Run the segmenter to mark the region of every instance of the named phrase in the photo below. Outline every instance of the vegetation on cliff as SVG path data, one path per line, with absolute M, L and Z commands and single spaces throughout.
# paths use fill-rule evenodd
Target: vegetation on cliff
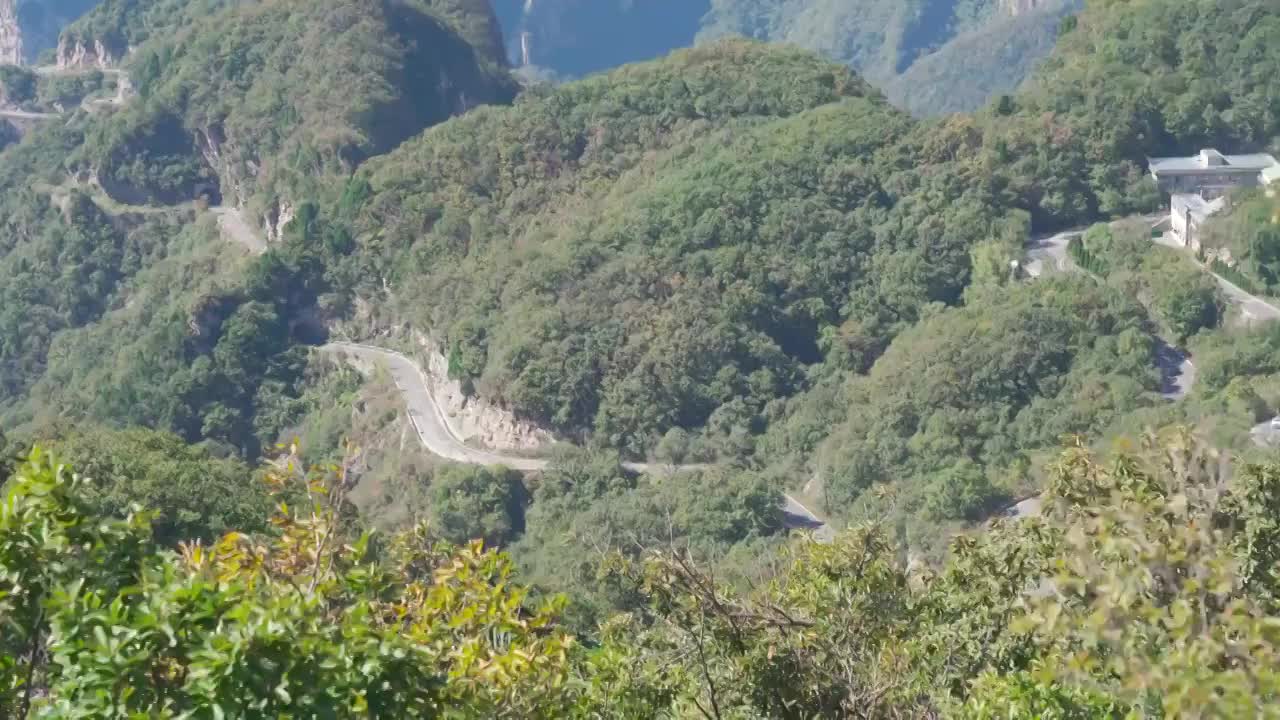
M 129 65 L 140 95 L 119 111 L 99 117 L 76 114 L 40 129 L 0 158 L 0 182 L 5 188 L 0 223 L 7 231 L 0 246 L 5 303 L 0 315 L 0 413 L 10 427 L 38 427 L 56 415 L 165 428 L 190 441 L 213 439 L 253 458 L 293 420 L 306 357 L 294 344 L 315 339 L 316 301 L 334 284 L 324 276 L 332 256 L 349 251 L 351 241 L 338 230 L 324 233 L 305 202 L 339 197 L 346 176 L 359 162 L 472 103 L 509 97 L 514 88 L 496 57 L 462 39 L 483 36 L 491 15 L 469 16 L 484 5 L 447 1 L 379 4 L 283 1 L 223 8 L 176 3 L 107 3 L 79 26 L 92 29 L 95 22 L 153 29 L 194 12 L 180 31 L 162 32 L 139 46 Z M 204 203 L 246 203 L 251 223 L 276 236 L 277 250 L 247 263 L 221 245 Z M 283 230 L 290 215 L 302 217 L 290 233 Z
M 199 195 L 202 172 L 213 177 L 223 196 L 274 219 L 281 205 L 297 205 L 303 198 L 320 199 L 367 157 L 387 151 L 419 131 L 479 103 L 509 100 L 515 88 L 495 57 L 483 55 L 437 15 L 434 3 L 301 2 L 279 0 L 215 11 L 171 37 L 159 37 L 139 49 L 129 64 L 140 98 L 94 132 L 80 161 L 107 178 L 144 194 L 168 200 L 173 194 Z M 137 163 L 139 153 L 154 152 L 165 147 L 164 156 Z M 470 18 L 448 2 L 441 5 L 452 10 L 446 17 Z

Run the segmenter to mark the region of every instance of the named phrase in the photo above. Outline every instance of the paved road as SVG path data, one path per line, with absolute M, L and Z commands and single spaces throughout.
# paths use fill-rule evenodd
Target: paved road
M 1280 448 L 1280 425 L 1275 424 L 1280 422 L 1280 416 L 1274 419 L 1266 421 L 1255 426 L 1251 430 L 1251 438 L 1256 446 L 1266 448 Z
M 1240 307 L 1244 324 L 1280 320 L 1280 308 L 1268 301 L 1249 293 L 1229 280 L 1213 272 L 1196 258 L 1188 253 L 1186 248 L 1171 238 L 1163 236 L 1155 239 L 1156 243 L 1187 254 L 1198 265 L 1215 278 L 1223 292 L 1232 303 Z
M 224 236 L 244 246 L 254 254 L 261 254 L 267 251 L 267 243 L 249 224 L 242 213 L 238 208 L 227 206 L 211 207 L 210 210 L 217 218 L 217 225 Z
M 80 106 L 91 113 L 95 107 L 110 106 L 118 107 L 124 105 L 132 88 L 128 75 L 121 69 L 76 68 L 65 69 L 54 66 L 41 66 L 28 68 L 38 75 L 71 75 L 84 74 L 96 70 L 107 75 L 117 76 L 117 91 L 115 96 L 109 98 L 83 99 Z M 62 117 L 66 112 L 53 113 L 31 112 L 14 109 L 0 109 L 0 117 L 24 120 L 46 120 Z
M 502 465 L 524 471 L 537 471 L 546 467 L 547 460 L 510 456 L 467 446 L 450 428 L 441 409 L 429 391 L 425 376 L 418 365 L 402 354 L 368 346 L 339 342 L 335 342 L 321 347 L 323 352 L 352 356 L 365 362 L 381 365 L 387 369 L 405 401 L 409 416 L 423 444 L 431 453 L 455 462 L 484 465 Z
M 8 109 L 0 109 L 0 117 L 24 120 L 37 120 L 54 119 L 62 116 L 55 113 L 49 113 L 29 112 L 20 110 Z
M 466 445 L 450 427 L 443 410 L 432 395 L 424 372 L 415 362 L 403 354 L 367 345 L 343 342 L 332 342 L 320 348 L 321 352 L 342 356 L 355 357 L 367 363 L 382 365 L 387 369 L 405 401 L 409 416 L 424 447 L 433 454 L 460 463 L 484 465 L 501 465 L 524 471 L 543 470 L 549 462 L 545 460 L 504 454 Z M 834 534 L 830 528 L 794 498 L 785 495 L 784 520 L 788 528 L 812 530 L 816 539 L 825 542 Z M 673 466 L 660 464 L 626 462 L 622 465 L 633 472 L 656 473 L 701 469 L 706 465 Z
M 1091 226 L 1070 229 L 1049 235 L 1032 238 L 1025 247 L 1024 269 L 1031 277 L 1039 277 L 1047 271 L 1064 271 L 1074 267 L 1067 253 L 1067 247 L 1071 240 L 1084 234 Z M 1112 227 L 1141 220 L 1144 224 L 1155 226 L 1164 219 L 1165 214 L 1153 214 L 1144 216 L 1125 218 L 1110 222 Z
M 1083 230 L 1070 230 L 1047 236 L 1032 239 L 1026 246 L 1026 259 L 1024 267 L 1030 277 L 1039 277 L 1047 272 L 1067 270 L 1072 266 L 1066 251 L 1070 240 L 1083 234 Z
M 806 507 L 790 495 L 784 495 L 783 513 L 785 526 L 792 529 L 800 529 L 812 531 L 814 539 L 821 543 L 829 543 L 834 540 L 835 532 L 831 526 L 821 520 Z
M 79 67 L 64 68 L 53 65 L 45 65 L 41 66 L 33 66 L 26 68 L 37 75 L 59 75 L 66 76 L 86 74 L 93 72 L 100 72 L 105 75 L 115 75 L 119 77 L 124 75 L 124 71 L 119 68 Z
M 1032 497 L 1025 499 L 1011 506 L 1003 511 L 1002 515 L 1009 518 L 1016 519 L 1039 516 L 1042 512 L 1042 501 L 1041 496 L 1037 495 Z
M 1156 337 L 1156 356 L 1155 361 L 1161 375 L 1161 395 L 1167 399 L 1176 401 L 1186 397 L 1194 385 L 1196 378 L 1196 369 L 1189 354 L 1185 351 L 1170 345 L 1161 339 Z
M 1224 293 L 1234 303 L 1240 307 L 1242 321 L 1247 325 L 1262 322 L 1280 320 L 1280 307 L 1249 293 L 1225 278 L 1209 271 L 1218 282 Z

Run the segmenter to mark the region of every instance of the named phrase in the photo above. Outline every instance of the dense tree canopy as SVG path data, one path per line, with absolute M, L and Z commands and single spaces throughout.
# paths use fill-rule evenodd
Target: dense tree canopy
M 897 110 L 848 69 L 793 49 L 740 40 L 718 42 L 441 121 L 481 100 L 506 100 L 514 88 L 495 54 L 491 14 L 470 0 L 194 2 L 108 2 L 79 27 L 129 38 L 140 98 L 118 112 L 72 113 L 0 153 L 0 470 L 9 476 L 0 522 L 0 707 L 46 716 L 245 715 L 532 717 L 1094 716 L 1161 715 L 1239 716 L 1276 700 L 1276 469 L 1248 432 L 1280 408 L 1280 331 L 1222 327 L 1231 314 L 1211 279 L 1187 258 L 1149 246 L 1148 226 L 1096 225 L 1070 248 L 1079 272 L 1029 281 L 1018 263 L 1029 234 L 1155 208 L 1160 196 L 1141 170 L 1145 153 L 1265 147 L 1279 132 L 1273 80 L 1280 8 L 1255 0 L 1090 2 L 1032 84 L 976 114 L 920 123 Z M 366 379 L 308 353 L 331 329 L 413 353 L 435 342 L 463 387 L 586 447 L 557 449 L 543 473 L 454 466 L 423 454 L 394 383 L 374 369 Z M 1242 194 L 1222 221 L 1239 277 L 1272 288 L 1271 200 Z M 241 203 L 273 243 L 259 256 L 225 242 L 204 202 Z M 1184 421 L 1241 454 L 1229 463 L 1182 432 L 1099 460 L 1086 447 Z M 847 529 L 828 547 L 787 536 L 784 488 Z M 1186 345 L 1200 377 L 1184 400 L 1162 396 L 1161 343 Z M 295 431 L 315 444 L 301 455 L 342 464 L 307 474 L 281 460 L 254 474 L 249 468 Z M 977 527 L 1012 502 L 1039 493 L 1044 516 Z M 993 3 L 934 4 L 955 30 L 990 13 Z M 674 466 L 638 473 L 620 459 L 646 455 Z M 14 459 L 35 437 L 81 473 L 39 451 Z M 282 501 L 271 518 L 256 475 Z
M 181 542 L 213 542 L 232 531 L 261 532 L 269 507 L 264 489 L 248 465 L 235 458 L 217 458 L 206 448 L 188 445 L 175 435 L 147 430 L 116 431 L 79 428 L 55 443 L 56 450 L 87 479 L 81 487 L 86 503 L 101 515 L 126 517 L 134 504 L 154 510 L 151 522 L 155 541 L 174 548 Z
M 343 477 L 319 469 L 305 479 L 309 503 L 280 506 L 271 535 L 230 533 L 212 545 L 183 545 L 179 552 L 155 549 L 146 513 L 113 519 L 84 502 L 82 478 L 36 450 L 6 485 L 0 517 L 0 597 L 6 632 L 0 636 L 0 697 L 8 717 L 279 713 L 351 716 L 435 717 L 442 706 L 458 717 L 651 717 L 656 714 L 764 717 L 899 717 L 940 714 L 961 717 L 1104 717 L 1136 714 L 1238 716 L 1268 705 L 1280 690 L 1274 629 L 1278 598 L 1275 514 L 1279 501 L 1276 466 L 1242 466 L 1228 478 L 1218 456 L 1181 431 L 1139 451 L 1105 459 L 1071 448 L 1056 462 L 1041 517 L 999 522 L 984 533 L 956 538 L 945 563 L 935 568 L 904 564 L 881 527 L 851 529 L 829 545 L 800 542 L 769 583 L 739 592 L 707 573 L 687 551 L 647 547 L 606 561 L 602 576 L 631 597 L 633 611 L 602 624 L 597 647 L 588 649 L 560 626 L 562 598 L 534 602 L 513 580 L 509 559 L 475 544 L 460 549 L 433 542 L 422 527 L 386 541 L 353 533 L 337 513 Z M 284 491 L 292 475 L 272 472 L 269 487 Z
M 509 100 L 514 87 L 501 68 L 501 56 L 484 55 L 460 36 L 450 21 L 476 22 L 465 8 L 446 1 L 356 3 L 340 0 L 307 2 L 277 1 L 208 11 L 175 37 L 155 36 L 128 63 L 141 98 L 94 132 L 79 161 L 129 190 L 169 200 L 176 194 L 196 195 L 202 182 L 194 166 L 216 177 L 225 196 L 265 214 L 278 204 L 295 205 L 333 187 L 327 181 L 350 172 L 362 159 L 389 149 L 420 130 L 478 103 Z M 145 163 L 148 168 L 192 165 L 175 188 L 156 184 L 157 177 L 130 171 L 139 152 L 154 152 L 167 147 L 162 156 Z M 88 32 L 107 17 L 106 8 L 84 20 Z M 125 18 L 124 28 L 138 24 Z
M 438 129 L 372 164 L 359 256 L 378 265 L 364 276 L 389 278 L 395 304 L 431 309 L 420 321 L 442 334 L 461 377 L 537 419 L 567 430 L 593 426 L 602 442 L 640 452 L 673 426 L 698 427 L 714 416 L 752 410 L 801 386 L 805 366 L 821 360 L 821 333 L 859 316 L 870 348 L 915 319 L 922 303 L 957 301 L 967 278 L 968 246 L 995 235 L 1026 230 L 951 183 L 946 170 L 921 178 L 895 143 L 912 125 L 846 72 L 799 53 L 739 42 L 701 48 L 528 98 L 509 110 L 486 109 Z

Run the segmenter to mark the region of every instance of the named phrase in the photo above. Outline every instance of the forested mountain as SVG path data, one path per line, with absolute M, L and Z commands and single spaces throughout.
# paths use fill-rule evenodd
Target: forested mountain
M 639 451 L 670 426 L 699 427 L 724 403 L 747 394 L 754 373 L 758 403 L 795 390 L 803 362 L 818 360 L 817 336 L 825 299 L 846 295 L 859 267 L 908 261 L 892 237 L 849 242 L 859 218 L 893 211 L 880 192 L 876 162 L 865 162 L 909 130 L 911 124 L 847 71 L 804 54 L 752 44 L 730 43 L 693 50 L 526 99 L 510 110 L 486 110 L 419 138 L 369 167 L 372 198 L 356 231 L 381 258 L 371 277 L 388 277 L 396 303 L 433 310 L 416 322 L 441 334 L 455 358 L 456 371 L 481 388 L 566 431 L 593 426 L 613 444 Z M 904 288 L 902 298 L 868 297 L 910 317 L 920 300 Z M 936 298 L 955 297 L 960 288 L 940 279 Z M 990 226 L 979 220 L 970 240 L 982 238 Z M 741 294 L 740 303 L 726 303 L 725 291 Z M 494 142 L 499 154 L 480 152 Z M 946 259 L 946 247 L 929 250 Z
M 254 456 L 302 413 L 303 351 L 293 343 L 318 339 L 336 321 L 366 336 L 428 336 L 450 356 L 450 372 L 474 392 L 569 436 L 636 456 L 649 453 L 668 432 L 693 433 L 692 454 L 778 468 L 785 482 L 829 475 L 831 509 L 841 511 L 881 477 L 944 477 L 963 456 L 987 476 L 1054 441 L 1054 433 L 1018 436 L 1019 414 L 1066 401 L 1088 377 L 1100 342 L 1140 323 L 1120 299 L 1067 288 L 1057 314 L 1090 320 L 1082 326 L 1044 326 L 1064 343 L 1046 363 L 1007 370 L 1029 373 L 1001 403 L 1002 424 L 965 436 L 991 444 L 922 461 L 914 444 L 946 430 L 936 398 L 894 428 L 895 443 L 857 473 L 841 459 L 858 452 L 842 438 L 875 433 L 893 414 L 876 411 L 857 423 L 807 403 L 873 391 L 879 373 L 894 384 L 924 332 L 901 333 L 924 321 L 964 328 L 989 312 L 1010 311 L 1009 325 L 1041 321 L 1035 293 L 998 290 L 1027 233 L 1152 207 L 1157 200 L 1142 171 L 1145 156 L 1205 145 L 1258 146 L 1277 132 L 1266 71 L 1254 56 L 1276 25 L 1270 10 L 1195 4 L 1173 24 L 1160 0 L 1089 8 L 1031 88 L 975 116 L 916 124 L 848 71 L 798 51 L 741 41 L 714 44 L 562 87 L 530 91 L 510 108 L 486 107 L 395 144 L 476 99 L 510 97 L 500 60 L 463 40 L 490 37 L 492 16 L 463 4 L 399 3 L 384 6 L 277 1 L 212 13 L 180 34 L 143 43 L 130 59 L 140 96 L 120 111 L 39 133 L 4 157 L 9 193 L 3 378 L 10 423 L 63 414 L 166 427 L 191 440 L 214 439 Z M 243 206 L 277 248 L 239 273 L 193 272 L 213 228 L 180 202 L 197 196 Z M 1082 410 L 1054 432 L 1097 432 L 1115 416 L 1151 403 L 1151 372 L 1126 360 L 1112 381 L 1129 388 L 1101 414 Z M 1214 56 L 1172 50 L 1156 31 L 1133 32 L 1139 26 L 1190 40 L 1223 35 Z M 107 213 L 79 184 L 87 176 L 125 205 Z M 947 403 L 983 409 L 981 384 Z M 49 284 L 36 279 L 58 267 L 86 280 Z M 1126 340 L 1122 353 L 1150 354 L 1150 345 Z M 438 72 L 458 81 L 440 95 Z
M 712 8 L 704 22 L 703 39 L 734 33 L 765 40 L 793 43 L 849 64 L 875 85 L 886 86 L 918 62 L 942 50 L 950 50 L 952 42 L 974 33 L 985 34 L 993 43 L 1016 42 L 1021 32 L 1056 28 L 1056 18 L 1063 10 L 1078 10 L 1081 3 L 1074 0 L 1034 0 L 1026 3 L 1007 0 L 906 0 L 898 3 L 873 0 L 712 0 Z M 1013 89 L 1034 60 L 1044 56 L 1052 47 L 1051 42 L 1009 46 L 1005 60 L 1013 62 L 1010 68 L 982 58 L 968 58 L 968 72 L 951 78 L 950 91 L 961 99 L 965 110 L 976 108 L 987 97 L 975 91 L 988 83 Z M 936 111 L 943 108 L 930 99 L 930 94 L 943 89 L 939 81 L 927 75 L 914 78 L 920 87 L 901 85 L 901 97 L 914 99 L 918 93 L 924 100 L 913 102 L 918 108 Z M 1025 71 L 1021 77 L 1012 77 L 1017 70 Z M 1022 18 L 1019 23 L 1010 24 L 1012 18 Z
M 424 128 L 480 103 L 510 100 L 513 89 L 489 40 L 496 32 L 487 13 L 472 18 L 456 0 L 397 3 L 290 2 L 286 0 L 219 11 L 185 6 L 184 33 L 151 42 L 129 62 L 140 99 L 103 128 L 83 161 L 105 181 L 124 185 L 123 194 L 169 198 L 188 196 L 201 181 L 197 164 L 216 174 L 220 193 L 273 219 L 303 197 L 317 197 L 328 178 L 347 174 L 366 157 L 386 151 Z M 136 177 L 137 153 L 170 146 L 181 154 L 156 177 Z M 116 16 L 105 5 L 68 32 L 97 37 L 104 18 Z M 148 28 L 166 22 L 149 17 L 140 23 Z M 479 47 L 469 44 L 464 35 L 486 41 Z
M 505 65 L 493 10 L 477 0 L 109 0 L 66 32 L 73 44 L 108 48 L 137 93 L 105 108 L 70 108 L 0 152 L 0 475 L 10 476 L 0 526 L 0 708 L 16 717 L 131 714 L 427 717 L 446 707 L 461 717 L 953 717 L 1241 716 L 1276 699 L 1276 462 L 1249 434 L 1280 408 L 1280 330 L 1244 326 L 1219 288 L 1189 256 L 1151 245 L 1147 214 L 1164 201 L 1144 171 L 1147 156 L 1199 149 L 1276 150 L 1280 7 L 1260 0 L 1098 0 L 1061 26 L 1056 47 L 1027 84 L 972 114 L 917 121 L 849 67 L 864 64 L 882 83 L 957 36 L 979 46 L 993 16 L 1028 3 L 868 3 L 835 25 L 798 3 L 717 5 L 713 16 L 767 29 L 885 26 L 901 34 L 882 40 L 840 31 L 842 63 L 793 46 L 725 38 L 562 85 L 519 89 Z M 314 347 L 335 336 L 398 351 L 458 385 L 462 400 L 559 436 L 530 473 L 427 457 L 399 375 L 358 371 Z M 1275 287 L 1274 202 L 1239 194 L 1219 227 L 1239 278 Z M 1029 236 L 1108 220 L 1068 244 L 1080 272 L 1028 280 L 1020 263 Z M 839 531 L 827 546 L 792 537 L 782 505 L 801 499 Z M 1163 355 L 1173 344 L 1195 355 L 1196 386 L 1171 395 Z M 1036 495 L 1040 517 L 986 523 L 1015 501 Z
M 290 329 L 306 332 L 298 317 L 321 291 L 315 263 L 297 258 L 281 270 L 277 254 L 256 262 L 247 277 L 236 268 L 245 264 L 219 245 L 208 246 L 214 223 L 200 220 L 202 203 L 239 205 L 262 236 L 279 238 L 283 227 L 305 201 L 337 200 L 347 174 L 366 158 L 478 102 L 509 99 L 515 90 L 492 46 L 471 46 L 464 37 L 492 37 L 492 14 L 467 15 L 472 4 L 448 0 L 381 4 L 281 0 L 215 10 L 205 3 L 181 8 L 175 3 L 145 5 L 145 22 L 130 14 L 137 4 L 105 4 L 69 32 L 100 27 L 103 22 L 165 23 L 162 11 L 200 18 L 140 45 L 127 64 L 139 95 L 116 112 L 71 115 L 66 123 L 51 123 L 3 156 L 4 225 L 0 368 L 3 413 L 11 426 L 34 417 L 67 413 L 172 428 L 191 438 L 216 437 L 256 454 L 258 445 L 255 414 L 288 399 L 302 367 L 274 356 L 290 348 Z M 347 241 L 334 237 L 327 252 L 340 252 Z M 55 341 L 69 350 L 49 355 Z M 220 344 L 234 336 L 238 351 Z
M 1023 3 L 1024 9 L 1018 13 L 999 12 L 961 31 L 935 50 L 921 56 L 903 70 L 884 82 L 882 88 L 893 103 L 914 114 L 925 116 L 975 110 L 1000 95 L 1014 92 L 1052 50 L 1059 36 L 1063 21 L 1079 11 L 1083 3 L 1075 0 L 1061 1 Z
M 1046 229 L 1153 206 L 1155 193 L 1143 183 L 1145 156 L 1188 146 L 1257 144 L 1277 131 L 1274 116 L 1249 114 L 1270 92 L 1248 48 L 1271 32 L 1274 22 L 1202 6 L 1203 17 L 1184 31 L 1235 32 L 1207 66 L 1123 38 L 1130 27 L 1158 23 L 1159 2 L 1091 8 L 1032 91 L 978 116 L 916 126 L 838 70 L 785 51 L 740 42 L 714 45 L 527 98 L 510 110 L 487 109 L 436 129 L 367 167 L 371 196 L 356 226 L 364 257 L 379 263 L 362 276 L 390 282 L 387 298 L 407 308 L 430 307 L 416 322 L 441 338 L 454 357 L 454 370 L 481 390 L 565 430 L 591 426 L 605 443 L 640 451 L 668 427 L 756 426 L 769 402 L 792 394 L 813 380 L 811 369 L 863 371 L 929 303 L 959 304 L 972 267 L 969 253 L 986 241 L 1013 254 L 1031 224 Z M 1200 97 L 1198 76 L 1207 71 L 1238 92 Z M 1186 103 L 1213 109 L 1192 118 L 1178 109 Z M 1119 49 L 1143 60 L 1113 58 Z M 1201 122 L 1230 114 L 1235 122 Z
M 538 0 L 500 0 L 496 4 L 506 31 L 509 53 L 515 64 L 527 63 L 560 76 L 575 77 L 650 58 L 693 43 L 738 36 L 797 45 L 849 65 L 876 86 L 884 89 L 895 104 L 923 115 L 978 108 L 994 95 L 1013 91 L 1052 47 L 1061 17 L 1082 7 L 1080 0 L 816 0 Z

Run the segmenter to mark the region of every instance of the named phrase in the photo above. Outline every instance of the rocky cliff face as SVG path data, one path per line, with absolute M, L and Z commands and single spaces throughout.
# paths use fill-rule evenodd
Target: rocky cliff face
M 23 63 L 23 44 L 16 6 L 18 0 L 0 0 L 0 64 L 19 65 Z
M 467 443 L 494 450 L 523 451 L 534 451 L 546 448 L 555 442 L 554 435 L 533 423 L 518 418 L 509 410 L 475 395 L 467 395 L 460 381 L 449 378 L 448 360 L 431 339 L 419 333 L 414 337 L 427 359 L 424 368 L 427 383 L 444 413 L 446 423 L 457 437 Z
M 110 48 L 100 39 L 87 40 L 83 38 L 65 36 L 59 39 L 56 56 L 56 66 L 62 69 L 83 68 L 92 68 L 105 69 L 114 67 L 119 59 L 118 54 Z
M 1000 0 L 1001 10 L 1007 15 L 1016 17 L 1036 10 L 1042 7 L 1050 5 L 1053 0 Z

